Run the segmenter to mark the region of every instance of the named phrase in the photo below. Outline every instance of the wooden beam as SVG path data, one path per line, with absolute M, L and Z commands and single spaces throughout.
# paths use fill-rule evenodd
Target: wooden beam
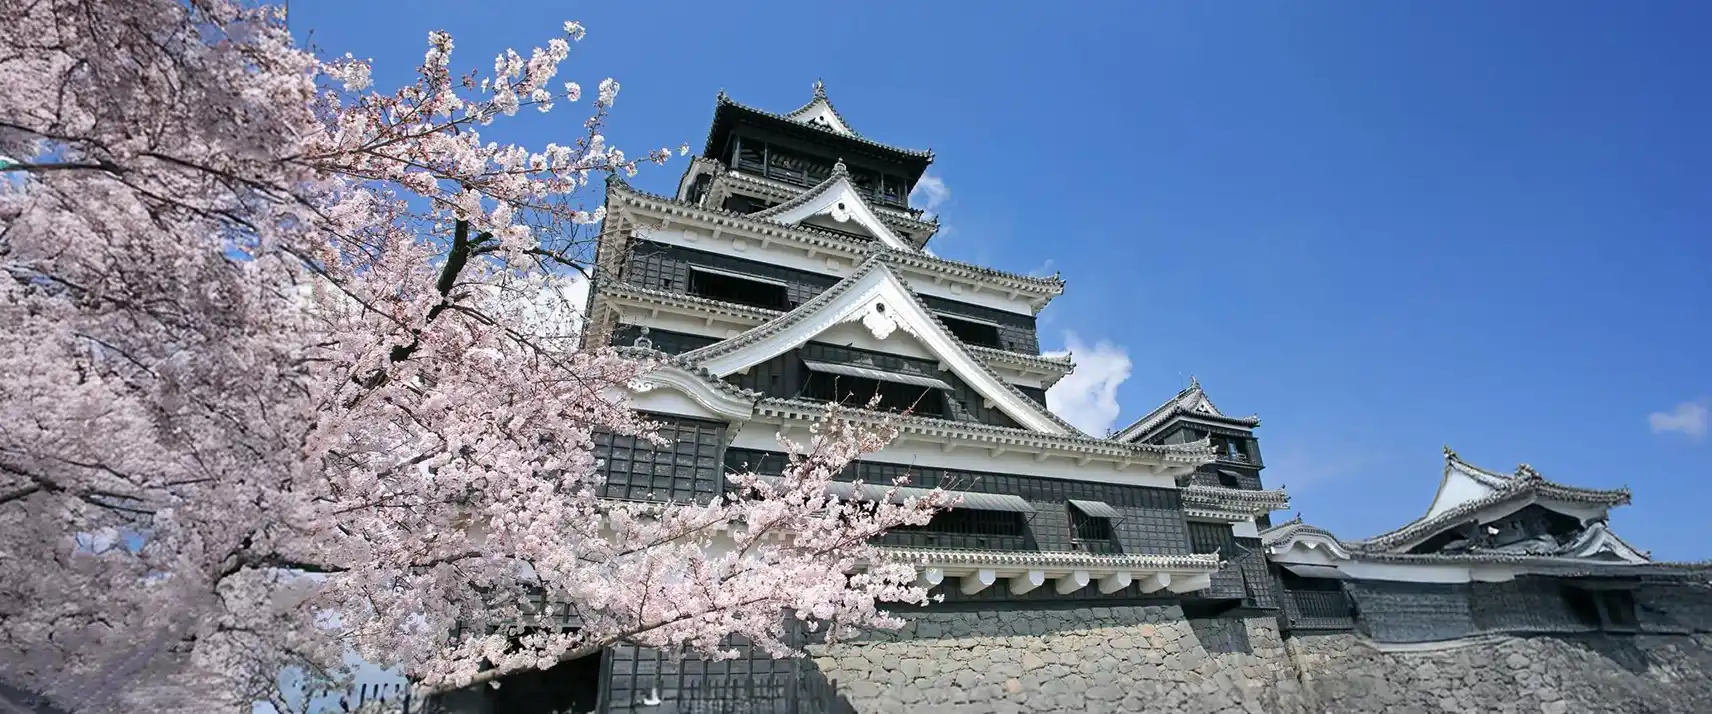
M 1044 584 L 1045 578 L 1044 570 L 1031 570 L 1026 573 L 1009 578 L 1009 590 L 1012 594 L 1021 595 L 1033 590 Z
M 1100 579 L 1098 589 L 1101 594 L 1109 594 L 1128 587 L 1132 581 L 1132 575 L 1128 572 L 1120 572 L 1107 575 Z
M 1172 576 L 1168 573 L 1154 573 L 1140 581 L 1139 588 L 1144 593 L 1151 593 L 1156 592 L 1169 586 L 1172 582 Z
M 917 584 L 930 589 L 940 584 L 944 578 L 944 572 L 942 569 L 929 567 L 918 571 Z
M 991 569 L 980 569 L 975 574 L 960 577 L 960 591 L 966 595 L 972 595 L 992 585 L 996 580 L 996 572 Z
M 1086 587 L 1091 579 L 1088 571 L 1076 571 L 1057 579 L 1054 590 L 1061 595 L 1066 595 Z
M 1183 593 L 1208 588 L 1210 584 L 1211 574 L 1199 574 L 1182 578 L 1173 579 L 1168 588 L 1175 593 Z

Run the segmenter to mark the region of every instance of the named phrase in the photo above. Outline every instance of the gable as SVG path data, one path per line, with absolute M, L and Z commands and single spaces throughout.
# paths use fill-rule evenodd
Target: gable
M 883 222 L 850 181 L 848 172 L 843 163 L 839 161 L 830 178 L 791 201 L 750 214 L 754 218 L 764 219 L 788 225 L 800 225 L 813 219 L 808 225 L 818 223 L 836 230 L 870 235 L 884 245 L 895 250 L 913 252 L 913 248 L 901 237 Z
M 1189 412 L 1215 416 L 1224 416 L 1216 407 L 1205 394 L 1197 390 L 1194 400 L 1189 400 L 1185 407 Z
M 847 136 L 856 136 L 855 132 L 847 126 L 826 98 L 818 96 L 808 104 L 790 113 L 787 117 L 798 122 Z
M 741 371 L 789 351 L 834 330 L 862 329 L 877 346 L 892 340 L 912 341 L 997 409 L 1025 429 L 1053 435 L 1076 435 L 1076 431 L 1000 378 L 964 348 L 905 286 L 895 273 L 877 259 L 871 259 L 855 275 L 792 312 L 772 320 L 730 340 L 684 354 L 712 374 L 722 377 Z
M 1439 488 L 1426 514 L 1426 518 L 1436 517 L 1465 504 L 1491 496 L 1495 492 L 1493 488 L 1447 463 Z

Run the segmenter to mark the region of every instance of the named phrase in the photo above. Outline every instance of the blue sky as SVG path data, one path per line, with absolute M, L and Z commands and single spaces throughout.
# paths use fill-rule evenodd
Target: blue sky
M 291 25 L 326 51 L 375 58 L 380 86 L 401 81 L 421 59 L 428 30 L 453 32 L 455 68 L 490 67 L 495 51 L 541 45 L 571 18 L 591 31 L 561 72 L 589 90 L 606 75 L 623 83 L 609 137 L 634 155 L 653 146 L 701 145 L 720 88 L 742 102 L 783 111 L 803 104 L 818 77 L 855 130 L 887 143 L 936 150 L 944 230 L 931 247 L 939 254 L 1021 272 L 1062 272 L 1069 289 L 1041 317 L 1046 348 L 1076 344 L 1085 384 L 1115 383 L 1121 413 L 1102 412 L 1098 398 L 1082 400 L 1074 418 L 1122 427 L 1175 393 L 1195 374 L 1226 413 L 1259 413 L 1267 483 L 1286 486 L 1307 518 L 1348 538 L 1375 534 L 1420 515 L 1434 492 L 1446 443 L 1471 462 L 1507 471 L 1523 460 L 1560 482 L 1634 488 L 1637 502 L 1613 515 L 1619 533 L 1661 559 L 1712 558 L 1702 514 L 1712 500 L 1706 410 L 1712 395 L 1707 312 L 1712 305 L 1712 93 L 1706 92 L 1712 5 L 1691 2 L 1425 3 L 1031 3 L 1019 11 L 990 3 L 420 2 L 409 4 L 295 0 Z M 576 136 L 581 108 L 511 122 L 499 137 L 535 145 Z M 637 183 L 668 193 L 683 164 L 648 171 Z

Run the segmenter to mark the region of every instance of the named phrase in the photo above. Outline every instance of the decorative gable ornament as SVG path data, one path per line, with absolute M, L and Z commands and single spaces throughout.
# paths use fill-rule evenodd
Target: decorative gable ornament
M 888 311 L 883 301 L 876 301 L 862 314 L 861 321 L 862 325 L 867 328 L 876 340 L 884 340 L 894 332 L 900 325 Z

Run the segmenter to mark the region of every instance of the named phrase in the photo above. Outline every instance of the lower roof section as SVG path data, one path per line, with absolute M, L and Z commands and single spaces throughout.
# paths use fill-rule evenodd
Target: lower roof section
M 916 565 L 919 584 L 931 588 L 942 586 L 954 587 L 964 594 L 972 594 L 1004 582 L 1003 587 L 1018 595 L 1043 587 L 1051 587 L 1060 594 L 1069 594 L 1092 586 L 1105 595 L 1135 586 L 1143 593 L 1161 592 L 1188 593 L 1210 587 L 1212 576 L 1222 568 L 1217 554 L 1171 555 L 1103 555 L 1073 552 L 1037 552 L 879 548 L 880 552 L 889 559 Z
M 922 499 L 933 493 L 936 489 L 879 484 L 843 482 L 832 482 L 827 489 L 827 494 L 846 500 L 857 498 L 868 501 L 877 501 L 885 499 L 892 503 L 902 503 L 909 498 Z M 947 491 L 961 500 L 949 508 L 960 509 L 1034 514 L 1037 510 L 1024 499 L 1014 495 L 956 491 Z M 782 477 L 761 475 L 757 477 L 760 481 L 776 487 L 783 486 L 787 480 Z

